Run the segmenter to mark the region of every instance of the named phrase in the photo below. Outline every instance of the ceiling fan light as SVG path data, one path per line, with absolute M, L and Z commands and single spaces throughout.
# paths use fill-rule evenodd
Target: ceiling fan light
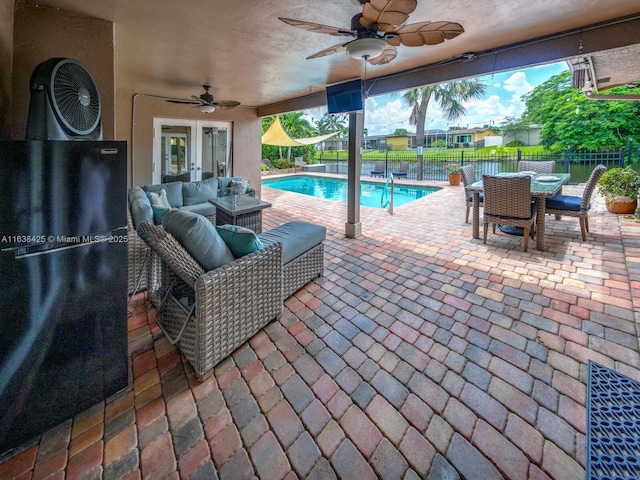
M 212 113 L 214 112 L 216 108 L 215 105 L 205 105 L 203 104 L 198 106 L 199 111 L 203 113 Z
M 380 55 L 383 51 L 386 45 L 386 41 L 379 38 L 360 38 L 348 43 L 346 46 L 347 53 L 352 57 L 359 60 L 374 58 Z

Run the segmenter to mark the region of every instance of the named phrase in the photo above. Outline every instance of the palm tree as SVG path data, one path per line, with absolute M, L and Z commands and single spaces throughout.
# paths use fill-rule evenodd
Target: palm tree
M 329 114 L 327 113 L 315 123 L 319 134 L 325 134 L 337 132 L 336 138 L 345 138 L 348 133 L 348 125 L 347 127 L 348 120 L 347 116 L 342 114 Z
M 468 79 L 427 86 L 408 90 L 402 97 L 403 103 L 412 108 L 410 119 L 410 124 L 416 126 L 416 146 L 424 146 L 424 129 L 427 109 L 432 98 L 441 106 L 448 121 L 456 120 L 465 114 L 466 110 L 461 102 L 483 98 L 486 91 L 487 86 L 474 79 Z M 423 161 L 422 156 L 418 154 L 417 177 L 421 181 L 423 177 Z

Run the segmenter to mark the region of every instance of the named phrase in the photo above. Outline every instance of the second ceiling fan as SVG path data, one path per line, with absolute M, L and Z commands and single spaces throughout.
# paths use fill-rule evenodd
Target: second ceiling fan
M 330 26 L 288 18 L 278 17 L 284 22 L 292 26 L 314 32 L 338 36 L 352 37 L 349 41 L 327 48 L 308 57 L 308 59 L 322 57 L 346 50 L 349 55 L 358 59 L 363 59 L 374 65 L 387 64 L 397 56 L 397 46 L 403 45 L 412 47 L 438 44 L 462 34 L 464 30 L 460 24 L 448 21 L 422 22 L 404 25 L 417 6 L 417 0 L 351 0 L 363 6 L 362 13 L 356 15 L 351 19 L 351 29 Z
M 192 100 L 184 100 L 172 99 L 167 101 L 172 103 L 191 104 L 196 105 L 199 110 L 204 113 L 213 113 L 217 108 L 222 109 L 231 109 L 240 105 L 240 102 L 228 100 L 219 101 L 215 101 L 213 95 L 209 91 L 212 87 L 209 85 L 202 85 L 205 91 L 199 96 L 192 95 Z

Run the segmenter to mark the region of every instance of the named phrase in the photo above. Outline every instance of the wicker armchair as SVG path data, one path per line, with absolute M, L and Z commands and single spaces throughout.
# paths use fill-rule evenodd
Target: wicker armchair
M 489 223 L 493 224 L 493 234 L 496 230 L 496 225 L 510 225 L 524 228 L 523 243 L 523 250 L 527 252 L 529 236 L 533 237 L 535 216 L 535 205 L 532 201 L 530 188 L 531 180 L 530 176 L 501 177 L 497 176 L 483 175 L 484 208 L 483 217 L 484 228 L 483 241 L 486 244 Z
M 468 165 L 461 168 L 462 180 L 465 190 L 466 212 L 465 219 L 465 223 L 468 223 L 469 219 L 470 208 L 473 206 L 473 195 L 468 189 L 471 185 L 477 181 L 476 175 L 474 169 L 473 165 Z M 482 192 L 479 195 L 480 206 L 483 206 L 483 202 L 484 196 Z
M 144 222 L 138 226 L 138 234 L 162 260 L 164 271 L 162 286 L 162 301 L 156 317 L 157 323 L 169 341 L 175 344 L 193 366 L 197 377 L 201 381 L 210 376 L 215 365 L 225 358 L 267 324 L 282 314 L 282 244 L 276 243 L 208 272 L 203 269 L 173 236 L 160 227 Z
M 519 161 L 517 167 L 519 172 L 531 171 L 540 174 L 551 174 L 555 173 L 556 161 Z
M 558 219 L 562 216 L 578 217 L 580 224 L 582 240 L 586 242 L 586 234 L 589 230 L 588 217 L 588 212 L 591 207 L 590 202 L 593 192 L 598 181 L 601 176 L 607 169 L 605 165 L 598 165 L 591 173 L 581 197 L 561 195 L 559 194 L 553 197 L 546 199 L 546 214 L 553 214 Z

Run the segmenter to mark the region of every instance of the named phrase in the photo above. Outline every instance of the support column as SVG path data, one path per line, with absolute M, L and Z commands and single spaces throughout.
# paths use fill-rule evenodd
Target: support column
M 361 163 L 361 144 L 363 136 L 364 126 L 364 111 L 358 111 L 349 114 L 349 136 L 347 180 L 348 184 L 347 207 L 347 221 L 345 225 L 345 236 L 348 238 L 355 238 L 361 234 L 360 211 L 360 185 Z

